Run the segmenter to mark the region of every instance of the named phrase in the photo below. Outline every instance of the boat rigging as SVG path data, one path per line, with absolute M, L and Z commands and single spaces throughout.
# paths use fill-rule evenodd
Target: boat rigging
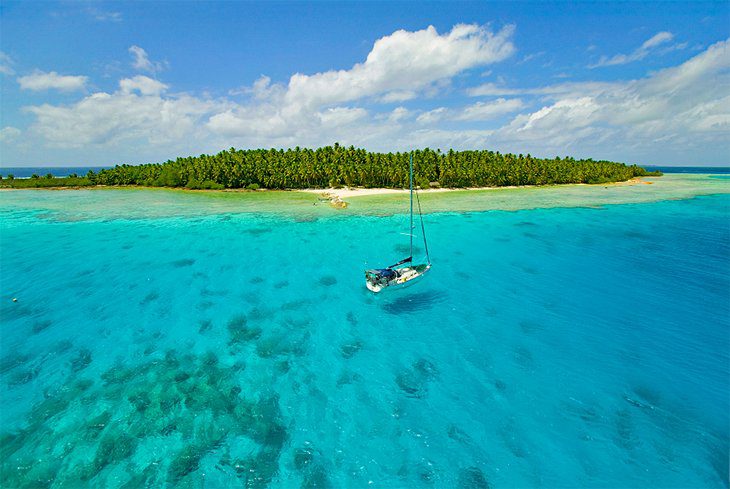
M 413 154 L 411 151 L 410 156 L 409 180 L 410 194 L 410 232 L 408 233 L 410 240 L 410 252 L 409 256 L 388 267 L 380 269 L 365 270 L 366 285 L 368 289 L 375 293 L 379 292 L 388 287 L 400 285 L 401 286 L 411 285 L 414 281 L 422 276 L 431 269 L 431 264 L 421 210 L 420 203 L 417 192 L 414 191 L 413 180 Z M 425 259 L 426 263 L 416 264 L 414 266 L 413 259 L 414 216 L 413 199 L 415 193 L 417 202 L 425 252 Z

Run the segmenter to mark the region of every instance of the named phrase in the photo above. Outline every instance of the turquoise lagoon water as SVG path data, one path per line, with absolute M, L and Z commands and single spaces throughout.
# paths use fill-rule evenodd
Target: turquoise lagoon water
M 730 340 L 730 195 L 593 208 L 572 208 L 427 214 L 426 218 L 434 269 L 413 288 L 373 295 L 364 288 L 362 268 L 388 264 L 404 256 L 406 216 L 300 216 L 247 213 L 125 219 L 114 213 L 64 219 L 32 193 L 0 194 L 1 444 L 2 487 L 265 487 L 728 487 Z M 103 207 L 104 192 L 82 195 Z

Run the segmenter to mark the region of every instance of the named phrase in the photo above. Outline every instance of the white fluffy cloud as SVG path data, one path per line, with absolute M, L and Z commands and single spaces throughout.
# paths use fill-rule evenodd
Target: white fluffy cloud
M 362 108 L 342 107 L 336 107 L 332 108 L 329 108 L 317 114 L 324 127 L 338 127 L 343 125 L 347 125 L 366 118 L 368 114 L 366 110 Z
M 159 95 L 167 90 L 168 86 L 158 81 L 142 75 L 139 75 L 129 79 L 122 79 L 119 84 L 120 86 L 120 91 L 125 94 L 129 94 L 137 90 L 142 95 Z
M 127 91 L 123 80 L 119 91 L 112 93 L 99 92 L 91 95 L 74 104 L 67 106 L 55 106 L 47 104 L 25 108 L 37 118 L 31 129 L 43 138 L 48 146 L 63 148 L 76 148 L 90 145 L 113 146 L 125 141 L 141 141 L 150 145 L 169 144 L 192 137 L 201 123 L 201 117 L 221 109 L 220 103 L 200 99 L 186 95 L 163 97 L 159 92 Z M 130 80 L 131 85 L 136 84 Z
M 642 146 L 663 149 L 674 146 L 683 150 L 696 149 L 708 144 L 727 144 L 730 134 L 730 39 L 713 45 L 703 52 L 679 66 L 663 70 L 642 79 L 611 83 L 579 83 L 559 85 L 542 89 L 548 104 L 536 111 L 519 115 L 508 125 L 499 130 L 494 136 L 501 140 L 539 146 L 548 151 L 559 151 L 564 155 L 566 149 L 597 147 L 635 147 Z
M 414 32 L 401 30 L 377 40 L 364 62 L 356 64 L 348 70 L 330 71 L 308 75 L 298 73 L 292 76 L 287 84 L 271 84 L 269 77 L 262 77 L 251 87 L 241 92 L 253 94 L 257 102 L 236 107 L 211 117 L 207 127 L 213 132 L 251 142 L 268 135 L 277 138 L 286 134 L 298 136 L 310 141 L 327 142 L 320 136 L 333 117 L 347 117 L 347 123 L 356 114 L 359 121 L 364 117 L 363 112 L 343 109 L 340 104 L 357 102 L 369 99 L 384 103 L 405 101 L 418 97 L 421 92 L 436 90 L 454 76 L 469 69 L 500 61 L 512 54 L 514 50 L 511 39 L 514 30 L 513 26 L 508 26 L 495 33 L 482 26 L 461 24 L 454 26 L 449 33 L 439 34 L 433 26 Z
M 591 68 L 625 64 L 644 59 L 651 51 L 653 49 L 672 40 L 674 37 L 672 33 L 665 31 L 663 31 L 656 34 L 646 41 L 638 48 L 629 54 L 619 54 L 609 58 L 610 57 L 602 56 L 598 63 L 588 66 Z
M 54 71 L 48 72 L 36 71 L 28 75 L 20 77 L 17 80 L 22 90 L 41 91 L 48 90 L 71 91 L 84 90 L 89 77 L 83 76 L 60 75 Z
M 161 154 L 170 157 L 230 147 L 265 147 L 318 146 L 334 142 L 385 151 L 421 147 L 467 149 L 485 148 L 543 155 L 567 154 L 618 159 L 635 154 L 685 154 L 704 147 L 728 148 L 730 137 L 730 40 L 717 43 L 684 63 L 635 80 L 615 82 L 592 81 L 538 86 L 527 89 L 487 83 L 465 91 L 479 100 L 461 107 L 450 105 L 444 97 L 428 98 L 430 91 L 437 91 L 458 74 L 508 56 L 513 50 L 510 27 L 494 33 L 477 26 L 456 26 L 449 33 L 439 34 L 432 28 L 414 32 L 399 31 L 376 42 L 366 60 L 347 70 L 292 76 L 288 83 L 274 83 L 264 75 L 247 88 L 231 92 L 244 97 L 211 99 L 189 94 L 171 93 L 168 85 L 147 76 L 139 75 L 121 80 L 117 91 L 95 93 L 69 105 L 42 104 L 24 109 L 36 118 L 28 130 L 23 129 L 23 140 L 38 141 L 33 147 L 82 148 L 117 155 L 126 149 L 137 162 L 154 161 Z M 661 38 L 647 41 L 649 49 L 663 43 Z
M 311 107 L 357 100 L 367 96 L 382 95 L 386 100 L 401 101 L 413 98 L 414 94 L 438 81 L 450 78 L 465 70 L 503 60 L 514 52 L 514 48 L 510 40 L 514 30 L 511 25 L 494 34 L 482 26 L 461 24 L 456 26 L 448 33 L 440 35 L 432 25 L 423 30 L 412 32 L 400 30 L 376 41 L 365 62 L 357 64 L 348 70 L 332 71 L 310 75 L 296 74 L 291 77 L 285 97 L 288 103 L 295 106 Z

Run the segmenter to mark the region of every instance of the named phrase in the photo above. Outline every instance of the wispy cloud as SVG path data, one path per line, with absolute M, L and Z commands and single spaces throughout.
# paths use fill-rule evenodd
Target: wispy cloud
M 48 72 L 44 72 L 37 70 L 29 75 L 23 76 L 17 79 L 21 89 L 34 91 L 57 90 L 67 92 L 71 91 L 84 90 L 89 77 L 83 76 L 61 75 L 54 71 Z
M 502 87 L 490 82 L 474 87 L 467 89 L 467 94 L 474 97 L 481 96 L 503 96 L 516 95 L 523 92 L 520 90 L 510 88 Z
M 495 119 L 503 115 L 517 112 L 526 106 L 521 99 L 510 99 L 500 98 L 491 102 L 478 102 L 465 108 L 453 117 L 455 120 L 464 121 L 485 121 Z
M 85 8 L 85 12 L 95 20 L 101 22 L 113 22 L 115 23 L 122 22 L 123 18 L 122 14 L 120 12 L 108 11 L 103 10 L 97 7 L 92 7 Z
M 11 126 L 7 126 L 0 129 L 0 142 L 10 143 L 15 141 L 22 132 L 18 129 Z
M 0 51 L 0 74 L 10 75 L 14 75 L 15 71 L 12 67 L 13 63 L 14 63 L 11 57 L 5 53 Z
M 444 107 L 439 107 L 434 109 L 430 110 L 419 115 L 416 119 L 418 123 L 423 124 L 431 124 L 440 121 L 447 113 L 447 109 Z
M 493 101 L 485 102 L 480 101 L 464 107 L 452 108 L 439 107 L 439 108 L 422 113 L 415 120 L 422 125 L 431 125 L 440 123 L 443 121 L 466 121 L 473 122 L 494 120 L 504 115 L 517 112 L 526 106 L 521 99 L 511 99 L 499 98 Z
M 644 59 L 653 50 L 657 47 L 670 41 L 674 38 L 673 34 L 667 31 L 663 31 L 656 34 L 646 41 L 638 48 L 629 54 L 618 54 L 611 57 L 602 56 L 598 62 L 587 67 L 592 68 L 626 64 Z
M 547 53 L 544 51 L 540 51 L 540 52 L 529 54 L 524 56 L 517 64 L 523 64 L 537 58 L 544 56 Z
M 138 46 L 134 45 L 129 48 L 129 52 L 132 54 L 133 58 L 132 66 L 136 69 L 154 74 L 166 69 L 166 63 L 151 61 L 146 51 Z

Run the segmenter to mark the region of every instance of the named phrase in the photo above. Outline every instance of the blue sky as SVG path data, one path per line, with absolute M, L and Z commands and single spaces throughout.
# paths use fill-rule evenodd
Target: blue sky
M 416 147 L 495 150 L 544 156 L 568 155 L 643 164 L 676 165 L 730 165 L 730 2 L 201 2 L 16 2 L 0 1 L 0 166 L 43 166 L 136 164 L 230 148 L 314 147 L 338 142 L 378 151 L 405 150 Z

